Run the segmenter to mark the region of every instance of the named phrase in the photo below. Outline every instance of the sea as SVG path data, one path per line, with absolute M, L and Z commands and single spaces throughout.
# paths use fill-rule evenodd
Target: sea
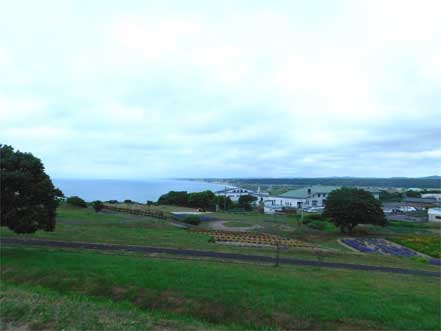
M 222 184 L 210 183 L 202 181 L 171 179 L 155 179 L 139 181 L 135 180 L 109 180 L 101 179 L 97 180 L 87 179 L 52 179 L 54 185 L 62 191 L 66 197 L 73 196 L 78 196 L 87 201 L 101 200 L 103 201 L 112 200 L 116 200 L 120 201 L 128 199 L 138 202 L 144 203 L 148 200 L 156 202 L 161 195 L 173 190 L 174 191 L 201 192 L 200 191 L 210 190 L 216 192 L 232 186 L 226 186 Z

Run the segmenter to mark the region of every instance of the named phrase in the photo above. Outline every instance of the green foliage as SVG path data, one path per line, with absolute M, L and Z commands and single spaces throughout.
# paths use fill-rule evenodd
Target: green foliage
M 199 225 L 201 222 L 200 218 L 198 216 L 194 215 L 189 215 L 191 216 L 188 216 L 183 219 L 181 219 L 182 222 L 193 225 Z
M 188 193 L 185 191 L 176 192 L 178 191 L 171 191 L 166 194 L 162 195 L 158 200 L 158 204 L 163 205 L 172 205 L 188 207 L 199 208 L 213 210 L 215 209 L 217 198 L 213 192 L 207 190 L 202 192 Z
M 128 204 L 132 204 L 133 202 L 133 201 L 129 199 L 125 199 L 127 200 L 124 200 L 124 203 Z
M 206 190 L 208 191 L 198 192 L 188 194 L 188 204 L 190 207 L 207 209 L 209 210 L 213 210 L 215 209 L 216 201 L 216 196 L 213 192 Z
M 252 208 L 251 204 L 258 199 L 257 198 L 257 197 L 250 195 L 241 195 L 239 198 L 239 206 L 244 209 L 248 211 L 252 210 Z
M 344 233 L 346 229 L 350 234 L 353 228 L 359 224 L 370 224 L 384 226 L 387 222 L 379 201 L 374 198 L 372 194 L 364 190 L 355 188 L 342 188 L 332 192 L 329 194 L 323 215 L 330 218 L 333 223 Z
M 147 203 L 147 206 L 151 207 L 150 206 L 154 205 L 154 202 L 150 200 L 147 200 L 146 205 Z
M 73 196 L 66 199 L 66 203 L 76 207 L 85 208 L 87 208 L 87 203 L 81 198 L 77 196 Z
M 405 193 L 407 197 L 418 198 L 419 198 L 421 197 L 421 193 L 417 191 L 409 190 L 407 191 L 405 192 L 407 193 Z
M 102 201 L 98 200 L 92 203 L 93 209 L 94 207 L 95 212 L 100 212 L 104 207 L 104 205 Z
M 188 204 L 188 193 L 185 191 L 171 191 L 161 196 L 158 200 L 158 204 L 163 205 L 187 206 Z
M 25 153 L 18 151 L 14 151 L 13 147 L 0 144 L 0 173 L 1 183 L 0 188 L 0 222 L 1 226 L 6 226 L 17 233 L 33 233 L 40 229 L 47 231 L 54 231 L 56 222 L 56 209 L 63 194 L 60 190 L 55 188 L 50 178 L 46 173 L 41 160 L 37 158 L 30 153 Z
M 217 198 L 216 202 L 221 210 L 228 210 L 232 208 L 234 204 L 232 200 L 228 197 L 223 196 L 225 195 L 219 195 L 221 196 L 217 196 Z
M 381 202 L 398 202 L 402 201 L 403 197 L 402 193 L 396 192 L 392 193 L 385 191 L 380 191 L 379 197 Z

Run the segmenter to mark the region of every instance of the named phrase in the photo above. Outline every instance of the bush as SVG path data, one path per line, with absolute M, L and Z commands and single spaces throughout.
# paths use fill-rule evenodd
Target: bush
M 307 223 L 306 223 L 309 228 L 310 226 L 310 228 L 323 231 L 326 227 L 326 223 L 322 221 L 311 221 Z
M 193 225 L 199 225 L 201 222 L 200 218 L 198 216 L 192 215 L 190 216 L 188 216 L 181 220 L 182 222 Z
M 150 200 L 147 200 L 146 204 L 148 205 L 146 206 L 150 206 L 154 205 L 154 202 Z
M 116 200 L 108 200 L 107 203 L 113 204 L 117 204 L 119 202 Z
M 94 207 L 95 212 L 99 212 L 100 211 L 104 208 L 104 204 L 101 201 L 97 200 L 92 203 L 93 209 Z
M 73 196 L 68 198 L 67 198 L 66 202 L 71 205 L 74 206 L 83 208 L 87 208 L 87 205 L 85 201 L 81 198 L 77 196 Z
M 132 204 L 133 202 L 133 201 L 129 199 L 125 199 L 127 200 L 124 200 L 124 203 L 128 204 Z

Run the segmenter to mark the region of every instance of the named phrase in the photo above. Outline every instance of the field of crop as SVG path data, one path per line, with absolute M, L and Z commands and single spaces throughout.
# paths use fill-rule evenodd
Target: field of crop
M 124 329 L 145 329 L 142 323 L 155 329 L 194 328 L 221 329 L 371 329 L 440 330 L 440 287 L 438 278 L 286 266 L 278 268 L 245 264 L 215 263 L 210 262 L 161 260 L 130 256 L 120 256 L 80 251 L 14 248 L 2 247 L 2 286 L 0 311 L 4 325 L 25 329 L 49 329 L 54 327 L 61 329 L 84 326 L 91 329 L 99 329 L 117 323 Z

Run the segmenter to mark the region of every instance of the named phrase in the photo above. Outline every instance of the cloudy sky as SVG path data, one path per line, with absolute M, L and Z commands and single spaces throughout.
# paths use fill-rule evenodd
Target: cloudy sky
M 16 0 L 0 2 L 0 141 L 41 157 L 51 177 L 63 178 L 245 177 L 382 176 L 427 176 L 441 173 L 441 1 L 348 0 L 308 1 L 227 1 L 165 1 Z

